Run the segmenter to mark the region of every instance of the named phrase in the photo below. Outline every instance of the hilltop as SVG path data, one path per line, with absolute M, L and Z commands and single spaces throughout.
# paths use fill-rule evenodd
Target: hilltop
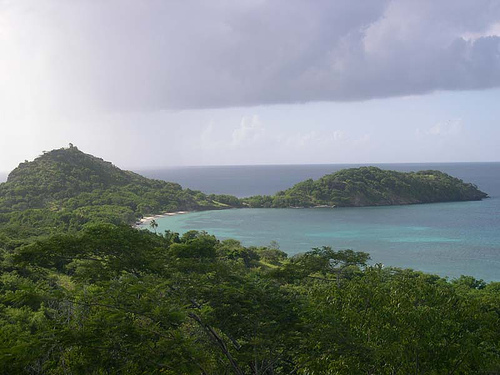
M 23 162 L 9 174 L 7 182 L 0 184 L 0 226 L 10 226 L 14 237 L 25 237 L 59 230 L 80 229 L 86 222 L 95 221 L 118 223 L 130 223 L 145 215 L 182 210 L 200 210 L 217 209 L 242 206 L 236 197 L 225 195 L 208 195 L 201 192 L 182 188 L 178 183 L 149 179 L 132 172 L 123 170 L 104 160 L 81 151 L 71 144 L 69 148 L 63 148 L 47 152 L 30 162 Z
M 177 211 L 208 210 L 242 207 L 263 207 L 372 206 L 475 200 L 486 198 L 487 194 L 480 191 L 476 186 L 438 171 L 424 171 L 407 173 L 383 170 L 373 167 L 365 167 L 342 170 L 315 180 L 306 180 L 273 196 L 258 196 L 241 199 L 228 195 L 208 195 L 201 192 L 183 188 L 177 183 L 151 179 L 120 169 L 109 162 L 85 153 L 70 144 L 70 147 L 46 152 L 33 161 L 22 163 L 8 175 L 7 182 L 0 184 L 0 229 L 4 228 L 11 238 L 30 238 L 65 230 L 79 230 L 89 222 L 104 222 L 116 224 L 129 224 L 146 215 Z
M 385 170 L 375 167 L 361 167 L 342 170 L 325 176 L 315 181 L 311 179 L 299 183 L 289 189 L 279 192 L 273 196 L 256 196 L 247 198 L 243 201 L 250 207 L 304 207 L 327 206 L 352 207 L 413 204 L 458 201 L 465 201 L 480 200 L 489 196 L 474 185 L 439 171 L 431 170 L 415 172 L 400 172 Z
M 102 159 L 83 152 L 71 144 L 70 147 L 53 150 L 42 155 L 31 162 L 23 162 L 9 174 L 7 180 L 8 186 L 19 188 L 23 187 L 31 195 L 38 195 L 42 194 L 49 199 L 60 199 L 74 196 L 84 192 L 89 192 L 99 189 L 106 189 L 118 186 L 123 186 L 133 183 L 148 184 L 148 179 L 129 171 L 125 171 Z
M 136 229 L 127 224 L 144 214 L 183 209 L 216 209 L 242 206 L 242 201 L 230 196 L 206 195 L 169 182 L 147 179 L 71 147 L 48 152 L 33 161 L 20 164 L 0 187 L 0 369 L 9 374 L 115 373 L 138 374 L 245 374 L 460 373 L 500 373 L 499 330 L 500 283 L 488 283 L 465 276 L 451 281 L 429 274 L 369 264 L 369 253 L 321 246 L 290 258 L 275 246 L 247 247 L 233 239 L 220 240 L 205 232 L 189 231 L 181 235 L 168 231 L 161 233 Z M 336 204 L 344 205 L 414 203 L 418 200 L 481 199 L 484 195 L 474 186 L 435 171 L 406 174 L 369 168 L 340 171 L 316 181 L 308 180 L 263 201 L 270 206 Z

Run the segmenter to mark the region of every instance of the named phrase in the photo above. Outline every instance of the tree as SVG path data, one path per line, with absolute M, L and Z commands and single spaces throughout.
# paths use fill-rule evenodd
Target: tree
M 151 220 L 149 224 L 150 228 L 154 230 L 155 233 L 157 233 L 158 224 L 154 219 L 152 220 Z

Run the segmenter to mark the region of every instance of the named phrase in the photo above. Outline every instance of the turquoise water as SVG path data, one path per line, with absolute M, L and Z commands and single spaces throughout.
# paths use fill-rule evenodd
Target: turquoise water
M 374 263 L 416 269 L 445 276 L 456 277 L 465 274 L 488 280 L 500 280 L 500 234 L 498 224 L 477 222 L 477 213 L 482 211 L 481 202 L 466 202 L 408 206 L 386 207 L 319 209 L 238 209 L 219 211 L 198 212 L 158 219 L 159 230 L 172 230 L 181 234 L 191 229 L 205 230 L 221 238 L 236 238 L 246 245 L 265 245 L 274 240 L 280 244 L 281 249 L 291 255 L 306 251 L 315 246 L 330 245 L 337 249 L 350 249 L 369 252 Z
M 492 197 L 483 201 L 383 207 L 316 209 L 238 209 L 219 211 L 197 212 L 158 219 L 160 232 L 167 229 L 182 233 L 190 229 L 205 230 L 221 238 L 236 238 L 246 245 L 266 245 L 275 240 L 290 255 L 306 251 L 315 246 L 329 245 L 337 249 L 347 248 L 370 253 L 373 262 L 393 266 L 411 268 L 450 277 L 457 277 L 463 274 L 490 281 L 500 281 L 500 163 L 465 163 L 461 164 L 427 165 L 395 165 L 391 169 L 406 170 L 439 169 L 475 183 Z M 273 193 L 277 183 L 284 179 L 290 187 L 290 181 L 316 173 L 325 174 L 324 170 L 333 166 L 314 166 L 308 171 L 307 166 L 283 166 L 274 166 L 274 174 L 281 175 L 281 179 L 270 178 L 269 167 L 256 167 L 250 187 L 244 183 L 249 180 L 244 167 L 223 167 L 219 170 L 211 168 L 211 172 L 215 177 L 206 184 L 215 188 L 218 174 L 226 176 L 229 168 L 233 170 L 233 179 L 225 191 L 238 192 L 238 183 L 242 184 L 241 191 L 252 194 L 252 186 L 256 186 L 260 192 Z M 198 171 L 192 170 L 192 181 L 201 184 Z M 239 173 L 243 177 L 238 181 Z

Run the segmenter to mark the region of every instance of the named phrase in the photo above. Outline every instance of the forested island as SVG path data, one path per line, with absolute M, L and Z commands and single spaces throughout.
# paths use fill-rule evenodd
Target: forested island
M 250 206 L 279 207 L 329 205 L 401 204 L 480 199 L 486 196 L 474 186 L 435 171 L 401 174 L 368 168 L 341 171 L 314 182 L 309 180 L 273 197 L 240 199 L 225 195 L 209 195 L 168 182 L 153 180 L 123 170 L 72 147 L 46 153 L 34 161 L 22 163 L 0 188 L 0 370 L 7 374 L 267 374 L 500 374 L 500 283 L 478 280 L 469 276 L 449 280 L 420 272 L 372 264 L 368 253 L 322 247 L 304 249 L 304 253 L 290 258 L 276 246 L 246 247 L 236 240 L 220 240 L 205 232 L 191 231 L 181 235 L 167 231 L 161 234 L 133 228 L 130 224 L 144 215 L 169 211 L 219 209 Z
M 131 223 L 146 215 L 180 211 L 207 210 L 248 207 L 271 207 L 276 208 L 329 206 L 374 206 L 476 200 L 486 198 L 487 194 L 479 190 L 476 186 L 438 171 L 424 171 L 407 173 L 384 170 L 374 167 L 365 167 L 346 169 L 327 175 L 316 181 L 308 180 L 299 183 L 287 190 L 279 192 L 273 196 L 256 196 L 242 199 L 229 195 L 205 194 L 201 192 L 183 188 L 177 183 L 149 179 L 132 172 L 121 170 L 109 162 L 82 152 L 75 146 L 47 152 L 32 162 L 23 162 L 9 174 L 7 182 L 0 185 L 0 214 L 4 214 L 3 224 L 8 216 L 12 218 L 10 231 L 48 231 L 55 226 L 57 230 L 79 229 L 87 222 L 99 220 L 115 223 Z M 23 222 L 23 228 L 15 226 L 19 222 Z M 31 223 L 35 223 L 35 228 L 31 228 Z
M 414 172 L 400 172 L 385 170 L 375 167 L 361 167 L 341 170 L 314 181 L 310 179 L 299 183 L 287 190 L 278 192 L 273 196 L 256 196 L 244 199 L 244 203 L 251 207 L 273 207 L 271 208 L 333 206 L 348 207 L 399 205 L 459 201 L 467 201 L 480 200 L 489 196 L 470 183 L 465 183 L 461 180 L 439 171 L 433 170 Z

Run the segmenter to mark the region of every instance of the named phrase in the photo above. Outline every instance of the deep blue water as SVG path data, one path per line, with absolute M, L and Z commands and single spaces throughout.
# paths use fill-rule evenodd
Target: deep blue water
M 371 253 L 373 263 L 412 268 L 445 276 L 456 277 L 465 274 L 488 280 L 500 281 L 500 163 L 452 163 L 446 164 L 383 164 L 378 166 L 382 168 L 403 171 L 437 169 L 476 184 L 492 198 L 479 202 L 444 203 L 406 206 L 323 209 L 241 209 L 192 213 L 159 219 L 160 230 L 170 229 L 182 233 L 191 229 L 206 230 L 221 238 L 236 238 L 246 245 L 266 245 L 275 239 L 288 254 L 303 252 L 315 246 L 330 245 L 337 249 L 349 248 Z M 283 166 L 237 166 L 172 168 L 160 170 L 138 171 L 145 176 L 178 182 L 187 187 L 210 193 L 224 193 L 245 196 L 260 194 L 272 194 L 307 178 L 317 178 L 340 169 L 359 165 L 287 165 Z
M 361 164 L 338 164 L 328 165 L 274 165 L 252 166 L 217 166 L 195 167 L 176 167 L 152 170 L 142 170 L 136 171 L 146 177 L 181 183 L 182 186 L 208 193 L 230 194 L 240 197 L 264 194 L 273 194 L 280 190 L 284 190 L 301 181 L 311 178 L 316 179 L 344 168 L 359 167 Z M 500 196 L 500 163 L 429 163 L 423 164 L 409 163 L 407 164 L 371 164 L 380 168 L 401 171 L 414 171 L 432 169 L 443 171 L 468 182 L 474 182 L 483 190 L 491 195 Z

